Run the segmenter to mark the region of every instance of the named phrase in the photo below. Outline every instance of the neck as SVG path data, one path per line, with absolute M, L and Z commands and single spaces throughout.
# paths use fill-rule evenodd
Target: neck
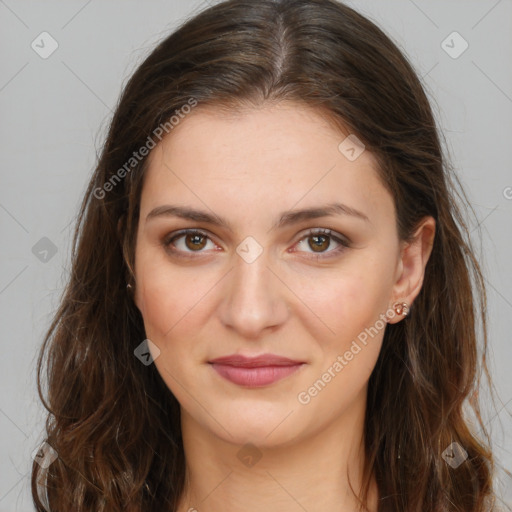
M 364 460 L 363 428 L 364 424 L 364 401 L 357 404 L 360 409 L 358 415 L 351 411 L 339 418 L 334 418 L 330 424 L 309 437 L 283 444 L 272 446 L 269 441 L 243 445 L 231 443 L 214 435 L 211 431 L 204 428 L 182 409 L 181 419 L 185 457 L 187 462 L 185 486 L 177 512 L 228 512 L 242 510 L 249 512 L 281 512 L 285 510 L 313 510 L 354 512 L 358 511 L 358 502 L 354 494 L 360 493 Z M 377 512 L 377 489 L 375 478 L 372 478 L 369 490 L 367 507 L 369 512 Z

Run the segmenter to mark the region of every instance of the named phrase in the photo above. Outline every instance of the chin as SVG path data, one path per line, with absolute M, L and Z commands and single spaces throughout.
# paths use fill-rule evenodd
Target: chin
M 217 435 L 227 442 L 240 445 L 251 443 L 259 447 L 270 447 L 283 445 L 289 443 L 298 435 L 301 430 L 296 413 L 292 407 L 274 407 L 269 411 L 268 403 L 257 406 L 231 407 L 221 416 L 213 415 L 225 429 L 215 422 L 209 423 Z

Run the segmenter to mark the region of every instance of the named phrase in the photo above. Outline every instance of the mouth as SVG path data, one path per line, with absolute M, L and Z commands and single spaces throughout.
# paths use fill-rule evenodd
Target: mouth
M 307 363 L 271 354 L 265 354 L 255 357 L 248 357 L 237 354 L 228 356 L 214 359 L 208 362 L 219 375 L 229 381 L 235 384 L 246 387 L 260 387 L 269 385 L 285 378 L 294 373 Z

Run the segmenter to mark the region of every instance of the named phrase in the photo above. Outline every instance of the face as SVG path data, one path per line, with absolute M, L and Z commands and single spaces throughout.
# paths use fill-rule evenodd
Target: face
M 364 404 L 367 383 L 380 351 L 389 307 L 400 297 L 401 243 L 397 234 L 393 199 L 378 178 L 374 156 L 360 148 L 347 141 L 338 148 L 346 136 L 309 108 L 291 103 L 228 115 L 197 107 L 151 152 L 142 192 L 135 258 L 135 301 L 143 316 L 147 338 L 153 343 L 154 364 L 181 406 L 182 414 L 196 425 L 229 442 L 274 445 L 320 432 Z M 213 359 L 234 355 L 253 357 L 270 353 L 296 362 L 276 369 L 276 361 L 262 362 L 263 369 L 211 364 Z

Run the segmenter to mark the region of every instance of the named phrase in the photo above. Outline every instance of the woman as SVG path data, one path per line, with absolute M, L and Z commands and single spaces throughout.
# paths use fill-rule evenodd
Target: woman
M 345 5 L 328 0 L 232 0 L 204 10 L 160 43 L 139 67 L 124 89 L 96 170 L 85 195 L 75 235 L 71 278 L 38 360 L 40 370 L 48 351 L 48 401 L 39 393 L 49 412 L 46 443 L 40 455 L 53 454 L 50 464 L 33 464 L 32 491 L 37 510 L 112 511 L 227 511 L 322 510 L 420 512 L 493 510 L 492 453 L 465 418 L 463 408 L 467 398 L 487 436 L 478 408 L 479 369 L 485 370 L 485 289 L 479 266 L 473 255 L 429 103 L 414 70 L 390 39 L 374 24 Z M 476 336 L 477 314 L 484 320 L 484 343 L 480 362 Z

